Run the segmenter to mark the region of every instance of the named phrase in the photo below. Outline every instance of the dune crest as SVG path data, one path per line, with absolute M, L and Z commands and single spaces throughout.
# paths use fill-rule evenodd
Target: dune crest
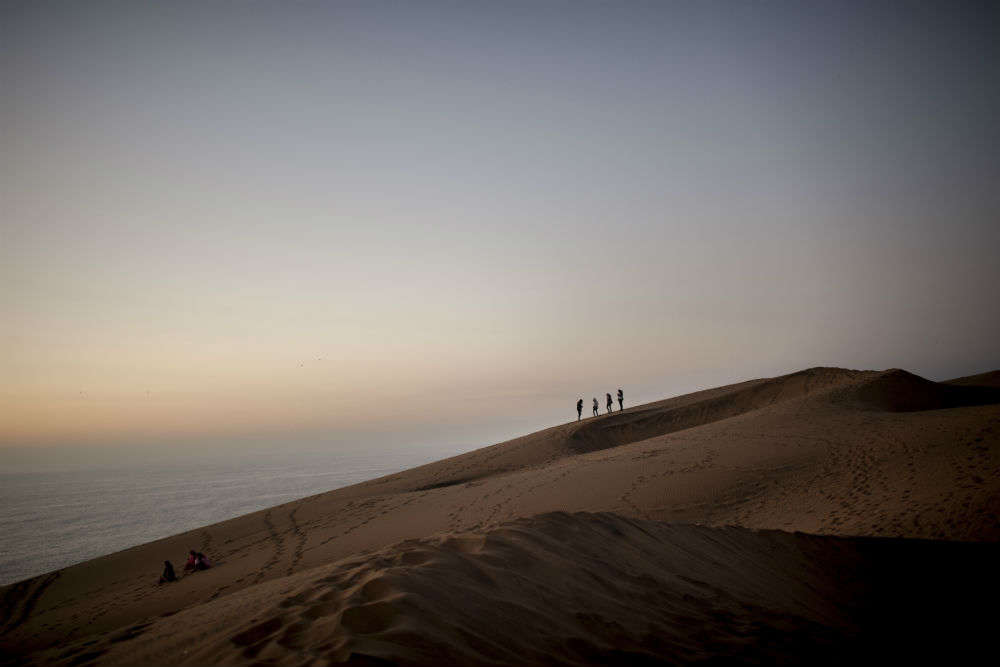
M 894 412 L 902 412 L 931 410 L 1000 403 L 1000 389 L 976 384 L 958 383 L 938 383 L 930 381 L 900 369 L 891 369 L 875 376 L 844 392 L 846 400 L 853 400 L 869 408 Z
M 754 380 L 701 391 L 557 426 L 455 457 L 416 468 L 387 479 L 406 477 L 422 479 L 421 473 L 435 474 L 436 481 L 415 486 L 411 490 L 420 491 L 469 482 L 534 465 L 551 463 L 560 458 L 606 449 L 711 423 L 812 394 L 874 376 L 877 372 L 815 367 L 780 377 Z M 442 469 L 451 468 L 456 472 L 443 476 Z
M 1000 370 L 995 370 L 984 373 L 947 380 L 943 384 L 1000 388 Z

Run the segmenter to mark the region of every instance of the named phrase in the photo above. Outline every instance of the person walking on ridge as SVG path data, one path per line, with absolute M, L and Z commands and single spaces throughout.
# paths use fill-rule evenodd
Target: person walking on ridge
M 607 413 L 610 414 L 613 410 L 613 402 L 611 394 L 607 392 L 606 397 L 606 405 Z
M 577 402 L 576 406 L 578 414 L 578 422 L 582 417 L 582 415 L 583 401 L 581 397 Z
M 617 397 L 619 404 L 620 408 L 620 412 L 623 408 L 623 391 L 620 387 L 617 392 Z
M 598 401 L 595 396 L 593 399 L 593 416 L 598 416 L 599 414 L 599 406 Z

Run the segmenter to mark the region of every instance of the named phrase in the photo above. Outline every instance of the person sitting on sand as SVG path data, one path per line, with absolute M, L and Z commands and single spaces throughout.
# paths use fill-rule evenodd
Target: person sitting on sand
M 160 584 L 177 581 L 177 578 L 171 562 L 168 560 L 164 562 L 164 570 L 158 582 Z
M 196 552 L 195 557 L 195 570 L 205 570 L 211 568 L 212 564 L 209 560 L 204 554 L 200 552 Z
M 576 405 L 578 413 L 578 419 L 579 421 L 582 417 L 583 399 L 579 398 Z
M 598 416 L 599 412 L 599 406 L 598 401 L 595 396 L 593 399 L 593 414 L 594 416 Z
M 619 388 L 617 392 L 617 397 L 619 404 L 620 408 L 620 412 L 623 408 L 623 392 L 621 388 Z
M 606 393 L 606 405 L 607 413 L 611 413 L 613 410 L 613 402 L 612 397 L 610 393 Z
M 212 565 L 211 561 L 202 553 L 194 550 L 190 550 L 189 555 L 184 567 L 184 571 L 199 571 L 209 569 Z

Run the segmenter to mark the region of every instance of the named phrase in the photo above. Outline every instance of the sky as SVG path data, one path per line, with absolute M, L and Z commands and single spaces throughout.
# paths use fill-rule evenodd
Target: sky
M 574 402 L 622 389 L 629 404 L 819 365 L 872 369 L 899 367 L 938 380 L 1000 368 L 1000 85 L 1000 24 L 997 9 L 975 3 L 511 2 L 2 2 L 0 35 L 0 448 L 115 446 L 135 449 L 309 442 L 336 448 L 449 442 L 475 447 L 575 418 Z

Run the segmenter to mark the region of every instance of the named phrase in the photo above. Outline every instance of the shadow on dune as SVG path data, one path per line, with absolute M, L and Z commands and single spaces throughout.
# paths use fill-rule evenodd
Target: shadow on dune
M 410 540 L 375 553 L 336 564 L 300 583 L 258 621 L 217 640 L 192 658 L 234 663 L 269 655 L 309 654 L 322 648 L 332 660 L 354 665 L 509 665 L 824 664 L 923 657 L 946 652 L 955 662 L 970 658 L 991 640 L 991 616 L 978 614 L 978 601 L 991 600 L 1000 590 L 993 565 L 1000 554 L 1000 545 L 869 538 L 844 538 L 634 520 L 612 513 L 551 513 L 512 522 L 492 531 Z

